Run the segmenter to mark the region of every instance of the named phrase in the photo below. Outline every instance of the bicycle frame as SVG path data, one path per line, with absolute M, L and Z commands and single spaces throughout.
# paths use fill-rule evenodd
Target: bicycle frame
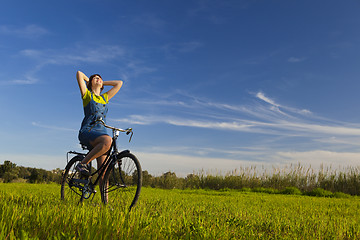
M 110 126 L 106 125 L 102 118 L 100 118 L 93 122 L 93 126 L 94 125 L 98 122 L 103 125 L 107 128 L 112 129 L 113 136 L 112 139 L 112 144 L 107 154 L 107 156 L 105 160 L 97 170 L 89 176 L 89 180 L 88 184 L 95 186 L 103 175 L 104 175 L 106 170 L 114 159 L 116 157 L 120 155 L 123 153 L 129 152 L 129 150 L 125 150 L 119 153 L 116 142 L 120 132 L 124 132 L 128 135 L 130 132 L 131 134 L 129 141 L 130 142 L 132 138 L 133 133 L 132 128 L 124 129 L 115 128 Z M 80 155 L 85 157 L 89 152 L 87 153 L 82 153 L 74 151 L 69 151 L 67 154 L 67 162 L 69 162 L 69 158 L 68 156 L 69 154 L 73 154 Z M 94 183 L 92 183 L 91 178 L 98 173 L 99 173 Z

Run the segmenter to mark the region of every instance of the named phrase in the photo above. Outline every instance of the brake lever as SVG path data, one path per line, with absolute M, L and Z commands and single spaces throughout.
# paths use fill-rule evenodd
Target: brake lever
M 127 128 L 129 129 L 125 129 L 126 133 L 127 136 L 128 134 L 129 136 L 130 132 L 132 132 L 132 128 Z
M 129 139 L 129 143 L 130 143 L 133 135 L 133 132 L 131 132 L 131 135 Z
M 126 135 L 129 135 L 131 133 L 129 140 L 129 143 L 131 141 L 133 134 L 132 128 L 128 128 L 127 130 L 126 128 Z

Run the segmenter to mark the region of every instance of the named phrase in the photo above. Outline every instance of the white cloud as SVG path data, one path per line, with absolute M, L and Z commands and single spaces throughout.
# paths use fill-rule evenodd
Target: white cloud
M 360 138 L 355 136 L 353 137 L 337 137 L 333 136 L 331 137 L 327 137 L 315 139 L 313 140 L 318 142 L 330 144 L 338 146 L 349 146 L 347 147 L 354 146 L 359 147 L 360 145 Z
M 288 62 L 293 63 L 302 62 L 306 60 L 306 58 L 300 58 L 294 57 L 290 57 L 288 60 Z
M 360 136 L 360 128 L 356 128 L 343 126 L 334 126 L 328 125 L 312 124 L 302 123 L 282 122 L 284 123 L 280 123 L 279 127 L 295 131 L 313 133 L 319 133 L 333 135 L 358 136 Z
M 160 122 L 160 118 L 159 120 L 156 116 L 149 116 L 135 115 L 131 115 L 127 118 L 117 119 L 110 119 L 118 122 L 127 123 L 128 123 L 140 125 L 148 125 Z
M 36 76 L 38 72 L 48 65 L 76 65 L 84 63 L 93 63 L 98 64 L 105 63 L 111 61 L 115 59 L 123 58 L 126 54 L 125 50 L 119 46 L 115 45 L 99 45 L 95 47 L 78 47 L 70 49 L 61 49 L 55 50 L 47 49 L 43 50 L 31 49 L 25 49 L 19 52 L 20 56 L 24 56 L 32 60 L 34 64 L 30 71 L 26 72 L 24 77 L 17 77 L 17 79 L 4 81 L 0 82 L 1 85 L 24 85 L 35 84 L 39 82 L 39 80 Z
M 21 54 L 28 57 L 35 58 L 43 56 L 41 55 L 45 55 L 42 51 L 31 49 L 26 49 L 21 51 L 20 50 L 20 54 Z
M 127 63 L 126 68 L 130 70 L 133 73 L 130 75 L 134 76 L 138 76 L 138 75 L 150 73 L 158 71 L 157 70 L 157 69 L 153 67 L 149 67 L 145 65 L 141 61 L 137 61 L 131 60 L 129 61 L 127 61 Z
M 78 52 L 78 54 L 74 56 L 73 54 L 69 53 L 65 56 L 64 55 L 64 60 L 68 59 L 69 60 L 73 59 L 82 62 L 92 62 L 97 63 L 104 62 L 124 56 L 126 52 L 122 47 L 115 45 L 101 45 L 99 46 L 94 48 L 88 49 L 84 49 Z
M 276 119 L 268 122 L 242 119 L 238 119 L 234 121 L 220 121 L 205 119 L 188 119 L 181 117 L 150 115 L 131 115 L 127 118 L 119 119 L 115 119 L 115 121 L 141 125 L 147 125 L 163 123 L 176 126 L 206 128 L 216 130 L 224 130 L 248 132 L 268 134 L 287 136 L 297 136 L 319 137 L 319 134 L 323 135 L 350 136 L 360 136 L 360 128 L 343 126 L 329 125 L 318 123 L 305 123 L 298 120 L 297 122 L 280 119 Z
M 12 26 L 6 25 L 1 25 L 0 28 L 0 34 L 5 35 L 10 35 L 23 38 L 37 38 L 49 33 L 49 31 L 48 30 L 44 28 L 34 24 L 31 24 L 24 27 L 20 28 Z
M 203 43 L 199 41 L 194 40 L 194 41 L 185 42 L 171 43 L 166 44 L 161 47 L 160 50 L 162 50 L 165 54 L 167 58 L 173 59 L 180 53 L 184 54 L 193 52 L 202 47 L 203 45 Z
M 95 46 L 84 45 L 86 46 L 78 45 L 77 47 L 61 49 L 46 49 L 42 50 L 32 49 L 25 49 L 20 52 L 20 56 L 33 60 L 34 67 L 26 74 L 33 76 L 44 68 L 50 65 L 83 65 L 84 63 L 89 64 L 109 64 L 113 65 L 115 69 L 121 69 L 120 73 L 118 73 L 122 80 L 129 81 L 130 78 L 136 77 L 158 71 L 157 68 L 146 64 L 142 60 L 138 60 L 134 55 L 124 48 L 118 45 L 108 45 L 100 44 Z
M 140 25 L 144 26 L 153 30 L 158 31 L 163 30 L 164 28 L 167 24 L 167 22 L 166 22 L 157 16 L 153 14 L 144 14 L 142 15 L 141 15 L 134 17 L 133 22 Z
M 272 99 L 266 96 L 265 95 L 263 92 L 260 91 L 255 94 L 255 95 L 257 98 L 273 106 L 273 107 L 270 108 L 274 111 L 276 111 L 284 115 L 288 116 L 290 115 L 286 114 L 282 111 L 279 109 L 282 109 L 293 113 L 305 115 L 310 115 L 311 113 L 311 111 L 306 109 L 298 109 L 286 106 L 281 105 L 277 103 Z
M 202 172 L 210 174 L 225 174 L 233 172 L 240 169 L 248 168 L 257 169 L 261 171 L 267 170 L 270 171 L 275 167 L 283 168 L 290 165 L 295 165 L 299 164 L 305 167 L 309 166 L 314 170 L 320 169 L 321 166 L 326 167 L 331 167 L 333 170 L 346 167 L 357 167 L 360 157 L 360 153 L 354 152 L 337 152 L 321 150 L 314 150 L 301 152 L 293 151 L 271 152 L 262 153 L 264 158 L 266 154 L 266 163 L 260 155 L 257 160 L 249 160 L 249 158 L 216 158 L 167 153 L 158 153 L 143 151 L 137 151 L 133 153 L 138 157 L 143 169 L 154 175 L 160 175 L 168 171 L 175 171 L 178 176 L 184 177 L 188 174 Z M 66 155 L 28 154 L 8 154 L 0 153 L 0 161 L 8 160 L 20 166 L 40 168 L 51 170 L 57 168 L 64 169 L 66 165 Z
M 325 166 L 331 166 L 335 167 L 342 166 L 359 166 L 360 152 L 336 152 L 324 150 L 314 150 L 312 151 L 302 151 L 304 152 L 290 151 L 278 152 L 273 156 L 274 162 L 279 161 L 285 163 L 291 163 L 295 164 L 298 163 L 306 165 L 310 165 L 315 167 L 319 167 L 322 163 Z
M 22 79 L 17 79 L 4 81 L 0 81 L 0 85 L 30 85 L 35 84 L 39 81 L 38 79 L 33 77 L 29 75 L 27 76 L 26 76 Z
M 313 113 L 309 110 L 305 109 L 302 109 L 298 111 L 298 113 L 306 115 L 312 114 Z
M 267 97 L 266 97 L 264 93 L 260 91 L 261 92 L 256 93 L 256 97 L 274 106 L 278 107 L 281 105 L 276 104 L 275 101 Z
M 261 91 L 252 95 L 261 100 L 254 104 L 240 105 L 214 102 L 187 95 L 183 98 L 176 94 L 176 101 L 169 95 L 158 101 L 152 107 L 152 112 L 158 107 L 162 109 L 161 114 L 131 115 L 125 118 L 116 120 L 128 123 L 146 125 L 164 124 L 181 127 L 204 128 L 214 130 L 225 130 L 234 132 L 241 132 L 272 135 L 272 137 L 262 135 L 260 142 L 249 141 L 248 146 L 257 146 L 256 150 L 243 151 L 230 146 L 224 148 L 222 154 L 223 158 L 233 161 L 240 161 L 247 160 L 254 164 L 268 164 L 272 163 L 291 164 L 299 162 L 306 164 L 311 163 L 315 164 L 352 165 L 356 164 L 360 156 L 355 147 L 360 144 L 354 144 L 360 137 L 360 125 L 345 123 L 319 117 L 308 110 L 289 107 L 278 103 Z M 174 159 L 184 159 L 188 158 L 204 163 L 208 157 L 214 156 L 216 148 L 204 147 L 200 145 L 195 148 L 183 146 L 183 151 L 171 148 L 164 149 L 160 148 L 155 151 L 161 154 L 175 155 Z M 181 156 L 181 152 L 191 152 L 193 157 Z M 304 149 L 304 151 L 285 151 L 289 149 Z M 145 113 L 150 106 L 141 104 L 144 108 Z M 181 169 L 180 165 L 166 170 Z M 167 111 L 169 105 L 172 111 Z M 273 107 L 283 110 L 273 110 Z M 182 111 L 188 113 L 183 116 Z M 194 159 L 194 155 L 200 159 Z
M 184 119 L 184 118 L 168 116 L 159 116 L 149 115 L 145 116 L 141 115 L 132 115 L 128 117 L 130 118 L 115 119 L 115 121 L 134 124 L 143 125 L 147 125 L 163 123 L 176 126 L 192 127 L 203 128 L 207 128 L 217 130 L 221 129 L 241 131 L 251 131 L 247 128 L 254 126 L 254 124 L 237 122 L 219 122 L 215 121 L 197 120 Z
M 257 173 L 266 170 L 270 172 L 276 167 L 285 168 L 291 165 L 299 165 L 305 167 L 310 167 L 314 170 L 318 170 L 322 167 L 332 167 L 334 171 L 340 167 L 357 167 L 360 153 L 354 152 L 336 152 L 320 150 L 297 152 L 296 151 L 290 152 L 276 152 L 275 149 L 272 153 L 268 151 L 259 153 L 252 153 L 253 157 L 249 155 L 240 156 L 232 158 L 227 157 L 221 158 L 216 158 L 203 156 L 189 156 L 180 154 L 145 152 L 140 151 L 135 153 L 141 163 L 143 169 L 148 171 L 152 174 L 160 175 L 165 172 L 170 171 L 175 171 L 178 176 L 184 177 L 188 174 L 193 173 L 203 172 L 211 174 L 225 174 L 233 172 L 240 169 L 248 168 L 257 169 Z
M 136 156 L 137 156 L 142 166 L 142 169 L 147 170 L 153 174 L 160 175 L 165 172 L 170 171 L 175 171 L 178 176 L 184 177 L 188 174 L 201 171 L 205 171 L 205 173 L 215 174 L 217 173 L 221 174 L 225 174 L 241 167 L 247 166 L 264 165 L 264 162 L 257 162 L 253 161 L 232 159 L 220 158 L 213 158 L 203 157 L 189 156 L 173 154 L 156 153 L 142 152 L 136 152 Z
M 244 131 L 255 125 L 247 124 L 245 124 L 237 122 L 226 122 L 206 121 L 197 120 L 177 119 L 168 119 L 170 118 L 162 120 L 166 123 L 177 126 L 195 127 L 202 128 L 207 128 L 216 130 L 223 129 L 231 130 Z
M 70 49 L 50 50 L 46 50 L 24 49 L 19 53 L 23 55 L 37 60 L 43 65 L 50 64 L 58 64 L 63 65 L 74 64 L 83 62 L 88 63 L 101 63 L 109 61 L 118 58 L 125 56 L 125 50 L 119 46 L 115 45 L 100 45 L 95 47 L 81 47 Z
M 77 132 L 79 131 L 75 129 L 65 128 L 60 126 L 56 126 L 46 125 L 36 122 L 32 122 L 32 124 L 33 126 L 42 128 L 54 130 L 59 131 L 68 131 Z
M 197 41 L 190 41 L 192 42 L 188 42 L 180 43 L 179 46 L 179 52 L 191 52 L 197 49 L 203 45 L 201 42 Z

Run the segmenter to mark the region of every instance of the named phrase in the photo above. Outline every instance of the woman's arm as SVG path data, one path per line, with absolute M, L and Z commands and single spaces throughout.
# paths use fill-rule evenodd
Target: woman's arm
M 85 94 L 87 90 L 86 83 L 84 83 L 89 81 L 89 79 L 85 74 L 80 71 L 77 71 L 77 72 L 76 76 L 77 80 L 80 90 L 82 98 Z
M 119 80 L 113 80 L 109 81 L 104 81 L 103 84 L 105 86 L 114 86 L 106 93 L 108 94 L 108 98 L 109 100 L 113 97 L 114 97 L 117 92 L 119 91 L 123 84 L 123 81 Z

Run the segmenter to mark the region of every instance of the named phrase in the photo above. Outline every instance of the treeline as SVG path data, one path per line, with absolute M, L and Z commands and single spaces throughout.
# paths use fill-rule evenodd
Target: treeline
M 10 161 L 4 161 L 4 164 L 0 165 L 0 182 L 5 182 L 5 183 L 21 181 L 25 181 L 31 183 L 48 183 L 53 182 L 60 183 L 62 171 L 59 169 L 49 171 L 42 169 L 32 168 L 28 167 L 18 166 Z
M 226 189 L 247 190 L 269 192 L 295 191 L 296 188 L 301 192 L 306 193 L 310 193 L 317 189 L 322 189 L 333 193 L 340 192 L 352 195 L 360 195 L 360 167 L 348 167 L 341 169 L 326 168 L 322 166 L 319 170 L 315 170 L 310 167 L 307 168 L 299 164 L 279 169 L 274 168 L 270 171 L 263 169 L 257 169 L 256 167 L 240 168 L 226 174 L 211 174 L 201 171 L 193 174 L 189 174 L 185 177 L 178 177 L 175 173 L 170 171 L 165 173 L 160 176 L 154 176 L 148 173 L 148 171 L 143 171 L 143 186 L 158 188 L 171 189 L 175 188 L 180 189 L 212 189 L 217 190 Z M 26 181 L 30 183 L 46 183 L 53 182 L 60 183 L 63 170 L 57 169 L 50 171 L 42 169 L 30 168 L 19 166 L 6 160 L 0 167 L 0 182 Z

